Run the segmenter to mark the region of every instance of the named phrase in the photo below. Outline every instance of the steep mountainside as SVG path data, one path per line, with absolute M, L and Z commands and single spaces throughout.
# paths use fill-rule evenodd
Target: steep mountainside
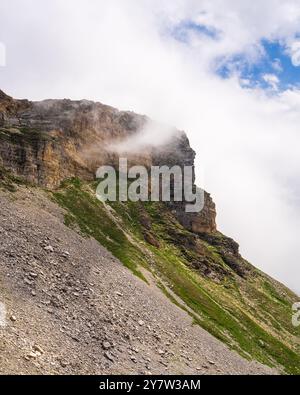
M 1 236 L 0 255 L 0 373 L 46 374 L 142 374 L 176 373 L 181 374 L 241 373 L 267 374 L 272 370 L 253 362 L 248 362 L 198 326 L 193 324 L 192 318 L 168 299 L 155 284 L 156 279 L 145 272 L 149 285 L 135 276 L 92 238 L 88 238 L 64 225 L 64 211 L 49 199 L 48 194 L 38 189 L 20 187 L 14 192 L 0 192 L 0 232 Z M 6 311 L 6 320 L 3 321 L 3 307 Z
M 295 294 L 251 265 L 240 256 L 238 243 L 217 231 L 215 204 L 206 192 L 204 208 L 200 214 L 185 214 L 183 204 L 156 202 L 103 204 L 95 198 L 95 171 L 100 164 L 117 165 L 118 155 L 107 148 L 112 144 L 135 135 L 149 119 L 145 117 L 88 101 L 52 100 L 36 102 L 14 100 L 0 91 L 0 144 L 1 226 L 2 242 L 0 248 L 0 300 L 11 313 L 9 322 L 0 332 L 4 340 L 0 360 L 0 372 L 37 372 L 46 371 L 61 372 L 125 372 L 128 365 L 129 372 L 188 372 L 207 371 L 211 373 L 269 373 L 269 369 L 245 360 L 255 360 L 285 373 L 300 373 L 299 330 L 291 323 L 292 305 L 298 299 Z M 147 165 L 194 165 L 194 154 L 184 133 L 175 131 L 172 139 L 160 148 L 146 148 L 142 153 L 129 155 L 129 162 Z M 103 247 L 135 274 L 136 278 L 120 266 Z M 43 353 L 37 349 L 36 342 L 42 343 Z M 73 363 L 67 362 L 68 349 Z M 82 355 L 82 364 L 77 361 L 78 355 Z M 12 348 L 19 351 L 11 357 Z

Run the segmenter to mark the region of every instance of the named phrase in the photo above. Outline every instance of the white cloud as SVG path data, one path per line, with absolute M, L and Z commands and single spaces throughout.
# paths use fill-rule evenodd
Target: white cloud
M 300 159 L 299 154 L 300 92 L 295 89 L 269 96 L 259 89 L 241 88 L 237 75 L 225 81 L 215 75 L 212 66 L 219 57 L 229 57 L 242 51 L 250 63 L 263 56 L 263 49 L 259 43 L 262 38 L 280 40 L 284 43 L 292 42 L 300 25 L 300 4 L 298 0 L 262 0 L 259 7 L 251 0 L 112 0 L 108 2 L 103 0 L 56 0 L 40 1 L 2 0 L 0 4 L 0 41 L 4 42 L 9 53 L 9 64 L 0 71 L 0 88 L 15 96 L 35 99 L 63 97 L 96 99 L 109 104 L 143 113 L 187 131 L 193 147 L 197 152 L 197 168 L 205 169 L 205 186 L 212 194 L 218 206 L 218 221 L 220 229 L 240 242 L 243 254 L 256 265 L 285 282 L 300 292 L 300 278 L 298 239 L 300 224 L 299 180 Z M 177 41 L 168 33 L 185 20 L 206 24 L 221 32 L 219 40 L 212 40 L 204 35 L 195 35 L 189 45 Z M 18 13 L 12 13 L 12 9 L 18 9 Z
M 274 74 L 264 74 L 262 77 L 265 82 L 274 90 L 278 90 L 278 86 L 280 82 L 279 78 Z
M 119 142 L 114 143 L 108 147 L 111 150 L 120 154 L 132 153 L 136 154 L 142 152 L 150 147 L 153 148 L 157 148 L 164 144 L 167 144 L 177 131 L 174 127 L 169 126 L 153 120 L 148 120 L 138 132 L 132 136 L 130 136 L 126 139 Z
M 6 49 L 4 44 L 0 42 L 0 67 L 4 67 L 6 64 Z
M 291 43 L 289 48 L 288 51 L 291 58 L 292 63 L 295 67 L 299 67 L 300 65 L 300 40 L 298 40 Z

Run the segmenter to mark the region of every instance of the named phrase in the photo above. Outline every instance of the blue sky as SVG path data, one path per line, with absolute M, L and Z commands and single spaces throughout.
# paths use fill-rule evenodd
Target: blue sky
M 175 26 L 176 27 L 172 29 L 171 34 L 175 39 L 184 43 L 188 43 L 189 41 L 189 37 L 191 33 L 197 33 L 195 34 L 206 36 L 215 40 L 219 38 L 220 32 L 215 28 L 214 27 L 196 23 L 190 20 L 184 20 L 179 24 Z
M 287 45 L 279 40 L 272 41 L 265 39 L 261 39 L 260 42 L 255 44 L 256 50 L 260 55 L 255 58 L 250 60 L 248 55 L 242 52 L 229 56 L 219 57 L 215 63 L 215 71 L 221 78 L 226 79 L 230 78 L 234 74 L 239 75 L 242 86 L 246 88 L 260 88 L 275 92 L 281 92 L 288 89 L 300 88 L 300 67 L 293 64 Z M 184 20 L 171 30 L 171 36 L 181 43 L 189 44 L 191 37 L 196 36 L 217 41 L 222 40 L 222 32 L 215 27 L 194 22 L 190 20 Z M 295 39 L 299 38 L 296 34 Z
M 299 86 L 300 84 L 300 66 L 294 66 L 285 46 L 278 41 L 274 41 L 262 40 L 260 44 L 262 51 L 262 55 L 253 63 L 249 62 L 243 54 L 237 54 L 226 61 L 217 69 L 217 73 L 223 78 L 229 78 L 233 72 L 238 72 L 241 79 L 249 81 L 249 87 L 259 87 L 267 89 L 272 88 L 268 82 L 264 77 L 272 75 L 278 77 L 278 90 L 280 91 Z

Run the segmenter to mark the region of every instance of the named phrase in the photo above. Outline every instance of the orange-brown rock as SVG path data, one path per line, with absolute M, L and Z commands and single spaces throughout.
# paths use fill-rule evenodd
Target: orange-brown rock
M 148 120 L 146 117 L 130 112 L 121 112 L 111 107 L 102 104 L 84 100 L 80 101 L 62 100 L 47 100 L 40 102 L 32 102 L 25 100 L 15 100 L 0 91 L 0 164 L 18 175 L 24 176 L 29 181 L 50 189 L 58 187 L 65 178 L 78 177 L 89 180 L 94 179 L 97 167 L 101 164 L 118 166 L 119 153 L 107 148 L 112 145 L 138 133 Z M 195 152 L 191 149 L 188 139 L 184 133 L 174 130 L 174 135 L 168 142 L 154 149 L 146 146 L 141 152 L 128 154 L 129 164 L 171 166 L 175 165 L 184 166 L 194 166 Z M 176 215 L 182 225 L 196 233 L 210 233 L 216 230 L 215 219 L 216 215 L 215 206 L 209 194 L 205 193 L 205 205 L 200 214 L 185 214 L 185 204 L 172 204 Z

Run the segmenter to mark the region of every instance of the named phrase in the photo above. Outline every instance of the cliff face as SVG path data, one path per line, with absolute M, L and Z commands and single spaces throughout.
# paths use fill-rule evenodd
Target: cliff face
M 38 102 L 30 102 L 26 100 L 15 100 L 0 91 L 0 164 L 17 174 L 25 177 L 28 181 L 50 189 L 57 188 L 64 179 L 75 177 L 79 177 L 86 180 L 92 180 L 95 176 L 96 170 L 101 164 L 118 166 L 118 154 L 108 148 L 138 134 L 148 120 L 145 116 L 141 116 L 130 112 L 121 112 L 111 107 L 89 101 L 49 100 Z M 191 148 L 185 133 L 174 130 L 174 136 L 162 146 L 154 148 L 146 147 L 139 153 L 130 153 L 126 155 L 132 164 L 146 165 L 193 166 L 195 154 Z M 185 214 L 185 205 L 176 203 L 173 207 L 180 222 L 188 229 L 198 233 L 214 232 L 216 228 L 216 213 L 215 206 L 209 194 L 205 192 L 205 201 L 204 208 L 200 214 Z

